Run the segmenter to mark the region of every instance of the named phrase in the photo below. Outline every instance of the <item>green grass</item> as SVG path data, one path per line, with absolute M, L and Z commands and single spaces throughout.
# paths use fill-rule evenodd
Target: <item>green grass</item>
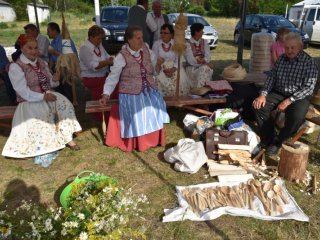
M 162 223 L 163 209 L 176 207 L 175 185 L 186 185 L 216 181 L 216 178 L 205 178 L 208 173 L 206 167 L 201 168 L 196 174 L 177 173 L 168 163 L 164 162 L 162 155 L 166 148 L 176 145 L 178 140 L 187 136 L 182 127 L 182 121 L 188 111 L 173 108 L 169 109 L 171 123 L 165 126 L 167 147 L 154 148 L 144 152 L 125 153 L 117 149 L 104 146 L 100 123 L 94 120 L 92 115 L 84 113 L 85 101 L 90 99 L 89 94 L 78 84 L 78 95 L 79 105 L 76 109 L 76 113 L 83 130 L 75 139 L 81 147 L 81 151 L 73 152 L 67 148 L 61 151 L 58 157 L 49 168 L 43 168 L 33 164 L 32 159 L 22 160 L 17 160 L 0 157 L 1 180 L 0 185 L 0 199 L 11 208 L 15 207 L 21 199 L 32 199 L 37 202 L 54 206 L 58 204 L 59 195 L 65 185 L 83 170 L 88 169 L 96 172 L 100 172 L 118 179 L 123 186 L 133 188 L 136 193 L 144 193 L 148 196 L 150 204 L 145 206 L 144 221 L 140 218 L 132 219 L 132 226 L 141 225 L 146 229 L 148 239 L 162 240 L 181 240 L 236 239 L 320 239 L 319 224 L 320 226 L 319 213 L 320 199 L 319 194 L 310 196 L 299 191 L 304 186 L 286 182 L 287 187 L 305 213 L 310 217 L 310 223 L 304 223 L 291 220 L 267 222 L 250 218 L 227 216 L 223 216 L 213 221 L 201 222 L 195 222 L 187 221 L 171 223 Z M 224 67 L 236 61 L 237 51 L 237 46 L 232 43 L 234 27 L 237 19 L 216 18 L 207 20 L 219 31 L 219 46 L 211 52 L 215 65 L 214 79 L 218 79 Z M 71 35 L 78 47 L 86 40 L 87 30 L 91 25 L 89 16 L 77 18 L 69 14 L 66 17 Z M 303 137 L 302 141 L 310 145 L 311 149 L 308 170 L 319 177 L 320 149 L 315 144 L 318 132 Z M 13 28 L 0 30 L 1 43 L 7 46 L 13 45 L 17 36 L 22 30 L 26 22 L 16 22 Z M 0 146 L 4 145 L 10 133 L 9 129 L 0 128 Z M 319 62 L 320 54 L 318 46 L 312 46 L 306 51 Z M 4 86 L 0 84 L 0 105 L 6 105 L 10 102 L 6 99 Z M 244 48 L 244 66 L 248 69 L 248 63 L 250 56 L 250 48 Z M 61 22 L 59 14 L 53 14 L 53 21 Z M 45 27 L 41 27 L 42 32 L 45 33 Z

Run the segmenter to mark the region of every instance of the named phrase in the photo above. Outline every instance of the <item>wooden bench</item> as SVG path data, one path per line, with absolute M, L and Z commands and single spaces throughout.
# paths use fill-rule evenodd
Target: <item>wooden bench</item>
M 1 106 L 0 109 L 0 120 L 5 120 L 9 119 L 11 120 L 13 118 L 15 110 L 16 110 L 16 106 Z M 7 123 L 0 122 L 0 126 L 3 127 L 11 128 L 11 124 Z
M 177 98 L 175 97 L 164 97 L 165 102 L 168 107 L 179 107 L 194 111 L 203 114 L 207 115 L 211 115 L 213 113 L 212 112 L 199 108 L 192 106 L 197 105 L 213 104 L 218 103 L 225 103 L 227 99 L 223 98 L 214 99 L 204 98 L 194 98 L 187 96 L 181 96 Z M 110 99 L 105 106 L 100 105 L 99 101 L 87 101 L 86 103 L 85 112 L 88 113 L 92 113 L 110 111 L 113 104 L 118 103 L 118 100 L 114 99 Z
M 306 120 L 319 126 L 320 126 L 320 115 L 316 113 L 311 109 L 313 108 L 309 108 L 309 109 L 305 117 L 305 121 Z M 296 141 L 307 131 L 308 127 L 303 127 L 295 134 L 297 135 L 293 136 L 291 142 L 295 143 L 294 142 Z M 316 144 L 319 144 L 320 142 L 320 133 L 319 133 Z

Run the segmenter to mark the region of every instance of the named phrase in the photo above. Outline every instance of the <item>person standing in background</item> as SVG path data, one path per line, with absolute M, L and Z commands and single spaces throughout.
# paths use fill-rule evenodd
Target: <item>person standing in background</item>
M 289 29 L 282 27 L 277 32 L 277 34 L 276 41 L 272 44 L 271 49 L 271 62 L 272 66 L 273 66 L 279 57 L 285 52 L 284 45 L 284 39 L 285 35 L 289 33 Z
M 38 28 L 33 24 L 26 24 L 28 25 L 24 26 L 25 33 L 30 35 L 34 37 L 37 40 L 38 44 L 39 57 L 40 57 L 47 62 L 49 61 L 48 54 L 48 50 L 50 42 L 49 42 L 48 38 L 41 34 L 40 33 Z
M 55 71 L 55 69 L 58 58 L 62 53 L 63 45 L 62 41 L 63 39 L 62 35 L 60 33 L 60 28 L 58 24 L 54 22 L 50 22 L 47 27 L 47 34 L 52 41 L 51 42 L 48 50 L 49 54 L 49 67 L 53 74 Z M 71 84 L 70 86 L 67 82 L 60 82 L 60 84 L 55 90 L 68 98 L 71 102 L 73 101 Z M 74 54 L 78 55 L 75 45 L 72 39 L 70 39 L 71 44 L 71 48 Z
M 150 46 L 151 41 L 149 40 L 151 39 L 150 32 L 153 32 L 157 30 L 157 25 L 151 15 L 147 14 L 148 10 L 148 0 L 137 0 L 137 4 L 134 6 L 130 8 L 128 15 L 128 27 L 134 26 L 138 26 L 142 28 L 143 34 L 143 40 Z
M 150 38 L 151 36 L 150 43 L 150 48 L 152 48 L 154 42 L 160 39 L 161 39 L 160 32 L 161 26 L 163 26 L 163 24 L 171 24 L 167 15 L 166 14 L 162 14 L 161 15 L 162 5 L 160 0 L 154 0 L 152 4 L 152 9 L 153 11 L 148 13 L 148 15 L 152 15 L 151 16 L 154 20 L 157 26 L 157 29 L 153 32 L 150 31 Z

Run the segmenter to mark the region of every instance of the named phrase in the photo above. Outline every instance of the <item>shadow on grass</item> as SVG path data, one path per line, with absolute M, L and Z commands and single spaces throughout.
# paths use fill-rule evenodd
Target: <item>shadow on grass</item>
M 215 226 L 212 222 L 213 221 L 205 221 L 205 223 L 209 228 L 212 231 L 216 234 L 220 236 L 223 240 L 229 240 L 230 238 L 222 231 Z
M 72 183 L 76 176 L 75 174 L 72 175 L 66 178 L 65 182 L 60 186 L 59 187 L 54 193 L 54 202 L 59 206 L 61 206 L 60 200 L 60 196 L 65 187 L 71 183 Z
M 31 186 L 27 186 L 25 182 L 23 180 L 19 179 L 13 179 L 13 180 L 9 182 L 4 193 L 3 197 L 3 201 L 0 205 L 0 209 L 2 210 L 7 209 L 7 211 L 12 213 L 15 209 L 21 205 L 21 201 L 23 200 L 30 201 L 30 200 L 37 205 L 42 205 L 40 202 L 40 192 L 38 188 L 33 185 Z
M 150 171 L 156 176 L 165 184 L 169 186 L 170 186 L 171 189 L 175 191 L 175 185 L 174 185 L 169 181 L 156 169 L 152 166 L 151 166 L 149 162 L 141 157 L 138 153 L 138 152 L 133 151 L 132 153 L 140 162 L 144 164 L 146 168 Z

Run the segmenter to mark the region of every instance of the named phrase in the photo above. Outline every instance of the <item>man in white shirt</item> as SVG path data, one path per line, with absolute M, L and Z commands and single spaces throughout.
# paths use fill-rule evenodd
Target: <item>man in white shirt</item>
M 151 39 L 150 32 L 153 32 L 157 30 L 157 25 L 151 15 L 147 14 L 148 8 L 148 0 L 137 0 L 137 5 L 134 6 L 130 8 L 128 15 L 128 27 L 136 25 L 141 27 L 143 32 L 143 40 L 150 45 L 151 41 L 149 40 Z
M 40 57 L 47 62 L 48 62 L 48 48 L 50 43 L 48 39 L 48 38 L 41 34 L 40 33 L 38 28 L 33 24 L 26 24 L 28 25 L 24 26 L 25 33 L 28 34 L 32 35 L 37 40 L 38 44 L 39 57 Z
M 166 23 L 172 24 L 171 23 L 167 15 L 165 14 L 161 14 L 162 6 L 161 1 L 159 0 L 154 0 L 152 4 L 152 12 L 149 12 L 147 18 L 150 16 L 153 19 L 157 26 L 157 28 L 155 31 L 151 31 L 151 28 L 150 31 L 151 40 L 150 43 L 150 47 L 152 47 L 153 43 L 158 40 L 160 39 L 160 30 L 162 25 Z

